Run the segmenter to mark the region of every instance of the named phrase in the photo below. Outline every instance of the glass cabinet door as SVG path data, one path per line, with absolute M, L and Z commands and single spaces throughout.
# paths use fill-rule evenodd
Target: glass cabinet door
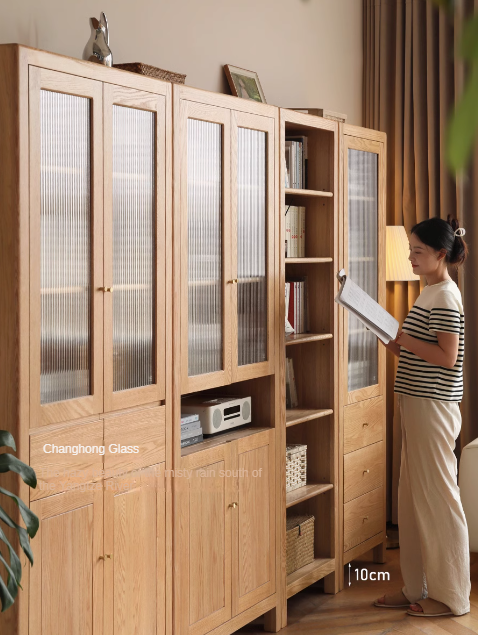
M 230 305 L 228 296 L 231 284 L 228 243 L 230 206 L 229 170 L 230 134 L 230 112 L 226 109 L 205 106 L 184 100 L 181 104 L 180 175 L 181 181 L 181 320 L 182 393 L 223 385 L 230 382 L 230 347 L 225 344 L 229 341 L 230 319 Z
M 274 188 L 274 120 L 270 118 L 232 111 L 231 143 L 232 168 L 231 181 L 231 217 L 233 232 L 231 244 L 233 285 L 232 290 L 231 315 L 233 321 L 232 362 L 233 381 L 270 373 L 273 360 L 273 343 L 270 338 L 273 331 L 273 302 Z
M 102 83 L 38 68 L 30 68 L 30 75 L 30 232 L 31 254 L 30 260 L 31 362 L 31 423 L 32 427 L 101 412 L 103 403 L 102 328 L 102 294 L 97 291 L 102 279 L 102 222 L 103 208 L 102 193 Z
M 382 220 L 381 153 L 382 144 L 374 141 L 346 137 L 346 168 L 345 172 L 346 204 L 346 230 L 345 234 L 346 250 L 346 271 L 349 277 L 376 301 L 384 305 L 383 285 L 384 265 L 381 261 L 381 237 L 384 231 Z M 373 396 L 380 388 L 380 359 L 377 337 L 354 316 L 346 311 L 347 337 L 347 391 L 349 395 L 349 402 Z
M 104 293 L 105 319 L 105 411 L 134 406 L 164 398 L 165 314 L 165 244 L 165 192 L 164 173 L 165 151 L 165 97 L 112 85 L 104 85 L 105 156 L 105 214 L 104 237 L 105 264 Z

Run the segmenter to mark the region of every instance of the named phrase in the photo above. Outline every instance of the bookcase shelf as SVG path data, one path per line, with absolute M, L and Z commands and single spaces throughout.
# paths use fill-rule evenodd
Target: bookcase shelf
M 319 484 L 309 483 L 304 486 L 290 492 L 286 493 L 286 507 L 289 508 L 313 497 L 323 493 L 334 488 L 333 484 L 329 483 L 321 483 Z
M 325 197 L 329 198 L 333 197 L 333 192 L 313 190 L 307 189 L 289 188 L 285 188 L 285 195 L 293 195 L 315 197 Z
M 293 333 L 286 336 L 286 346 L 288 346 L 305 343 L 316 341 L 324 340 L 333 338 L 333 334 L 329 333 L 318 334 L 308 333 Z
M 286 409 L 286 427 L 290 427 L 304 422 L 332 415 L 334 411 L 331 409 L 307 409 L 296 408 L 292 409 Z

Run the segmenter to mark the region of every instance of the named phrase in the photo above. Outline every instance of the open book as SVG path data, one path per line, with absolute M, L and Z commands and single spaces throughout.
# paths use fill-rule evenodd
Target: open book
M 335 299 L 337 303 L 345 308 L 355 315 L 368 329 L 374 333 L 386 344 L 391 340 L 395 339 L 399 326 L 399 322 L 355 283 L 345 275 L 345 270 L 341 269 L 337 274 L 337 278 L 341 283 L 341 287 Z

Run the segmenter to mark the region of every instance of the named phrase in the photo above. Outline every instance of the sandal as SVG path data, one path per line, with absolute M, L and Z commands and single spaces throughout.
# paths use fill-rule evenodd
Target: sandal
M 386 608 L 390 608 L 409 607 L 410 603 L 401 590 L 396 593 L 392 595 L 386 595 L 381 597 L 385 598 L 383 603 L 378 601 L 380 598 L 377 599 L 374 603 L 375 606 Z
M 422 612 L 418 611 L 414 611 L 411 609 L 407 610 L 407 614 L 414 616 L 429 617 L 436 617 L 441 616 L 454 615 L 452 611 L 450 611 L 449 607 L 442 603 L 438 601 L 434 600 L 430 598 L 425 598 L 427 599 L 422 599 L 412 605 L 419 605 L 423 610 Z

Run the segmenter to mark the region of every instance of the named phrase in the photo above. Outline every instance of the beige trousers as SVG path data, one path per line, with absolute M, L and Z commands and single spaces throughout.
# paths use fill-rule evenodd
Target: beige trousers
M 402 394 L 398 394 L 401 415 L 402 437 L 401 465 L 398 493 L 398 515 L 400 546 L 400 565 L 404 582 L 403 593 L 412 604 L 427 597 L 445 603 L 456 616 L 470 611 L 470 564 L 468 531 L 457 483 L 457 462 L 454 453 L 455 441 L 461 429 L 461 415 L 458 402 L 425 399 Z

